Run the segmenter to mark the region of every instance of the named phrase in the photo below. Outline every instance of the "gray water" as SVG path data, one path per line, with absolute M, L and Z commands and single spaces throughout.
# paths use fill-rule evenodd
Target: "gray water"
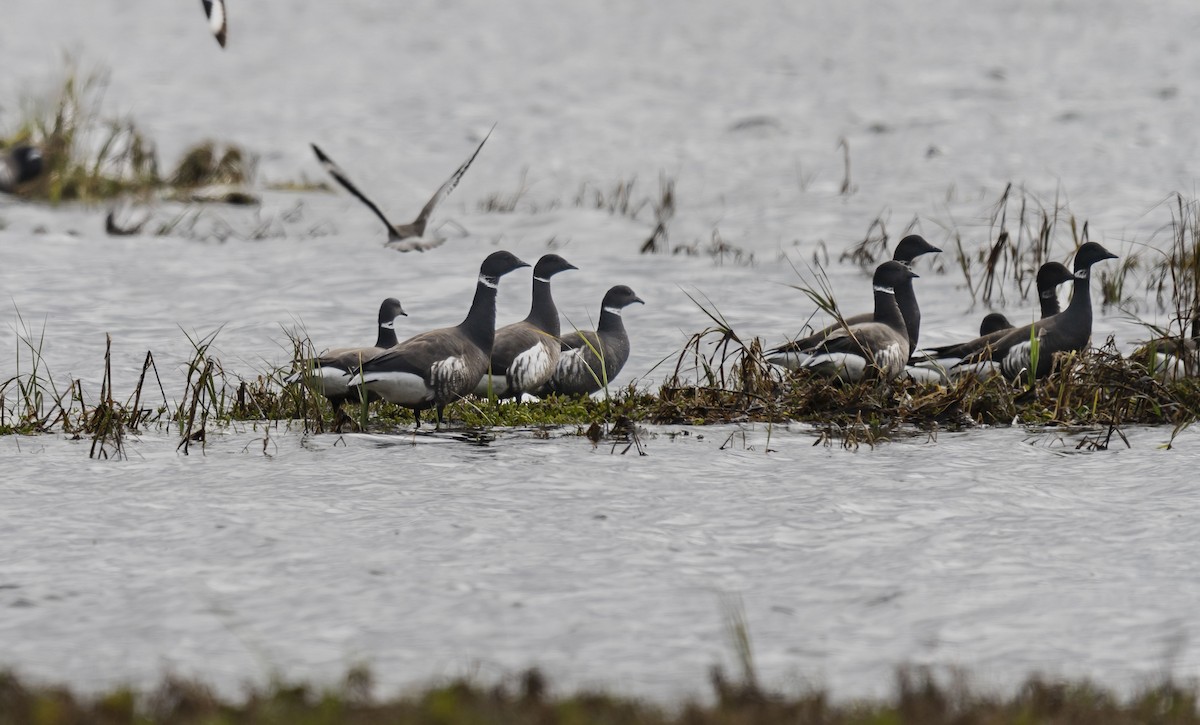
M 423 256 L 386 251 L 378 222 L 347 194 L 266 192 L 258 211 L 206 206 L 190 231 L 122 239 L 103 236 L 104 207 L 48 207 L 0 198 L 0 293 L 12 300 L 0 329 L 0 378 L 27 371 L 32 340 L 60 389 L 73 379 L 98 392 L 107 332 L 112 336 L 116 389 L 128 391 L 152 349 L 169 397 L 179 395 L 192 338 L 217 333 L 214 351 L 228 370 L 250 378 L 288 360 L 287 329 L 302 329 L 321 347 L 368 341 L 379 300 L 397 295 L 409 313 L 400 335 L 457 322 L 465 313 L 479 260 L 501 247 L 532 261 L 552 248 L 581 268 L 555 279 L 565 321 L 588 327 L 608 286 L 629 283 L 648 303 L 625 314 L 635 351 L 617 382 L 652 386 L 667 374 L 658 364 L 709 322 L 688 295 L 709 301 L 740 332 L 773 341 L 795 333 L 810 312 L 793 270 L 828 250 L 830 279 L 847 311 L 870 305 L 865 273 L 836 259 L 881 217 L 894 242 L 910 224 L 946 250 L 988 243 L 992 207 L 1009 182 L 1089 223 L 1090 236 L 1120 255 L 1166 244 L 1172 192 L 1194 198 L 1200 11 L 1193 3 L 995 2 L 889 7 L 863 2 L 808 7 L 785 3 L 481 2 L 263 2 L 231 7 L 230 48 L 220 53 L 197 6 L 143 1 L 8 6 L 0 34 L 0 129 L 16 124 L 19 95 L 52 87 L 65 49 L 112 70 L 107 107 L 138 120 L 168 162 L 203 137 L 239 142 L 261 155 L 261 182 L 322 177 L 307 144 L 316 140 L 394 217 L 404 222 L 496 122 L 493 137 L 433 222 L 452 240 Z M 1196 676 L 1192 462 L 1198 441 L 1186 430 L 1167 451 L 1168 429 L 1132 429 L 1129 449 L 1075 453 L 1085 433 L 993 429 L 910 439 L 855 453 L 823 447 L 809 428 L 649 428 L 644 458 L 568 435 L 541 441 L 525 431 L 501 431 L 486 445 L 440 436 L 305 436 L 293 428 L 244 426 L 212 439 L 203 455 L 180 456 L 168 431 L 130 442 L 128 461 L 90 462 L 86 444 L 54 435 L 0 440 L 0 666 L 82 686 L 152 682 L 167 669 L 230 686 L 276 673 L 331 682 L 350 665 L 368 663 L 389 688 L 467 672 L 496 677 L 535 663 L 565 687 L 599 685 L 667 700 L 703 692 L 707 667 L 732 661 L 721 602 L 741 596 L 763 680 L 781 686 L 826 685 L 845 696 L 885 692 L 898 663 L 967 667 L 981 681 L 1006 688 L 1033 671 L 1086 676 L 1125 690 L 1161 673 Z M 705 246 L 713 232 L 755 257 L 752 266 L 700 256 L 637 254 L 653 225 L 648 209 L 633 219 L 575 206 L 577 191 L 636 177 L 635 197 L 655 195 L 660 172 L 677 181 L 671 244 Z M 969 337 L 988 307 L 972 303 L 950 253 L 918 263 L 926 343 Z M 1128 349 L 1142 332 L 1123 310 L 1098 310 L 1094 335 Z M 499 320 L 520 319 L 528 305 L 528 276 L 513 275 L 501 285 Z M 483 213 L 481 201 L 526 186 L 513 214 Z M 1167 320 L 1136 280 L 1134 310 L 1147 320 Z M 1007 288 L 1002 310 L 1025 320 L 1032 305 Z M 850 148 L 852 193 L 843 194 L 842 138 Z M 1066 259 L 1072 247 L 1066 224 L 1056 230 L 1056 257 Z M 166 202 L 148 210 L 160 223 L 182 212 Z

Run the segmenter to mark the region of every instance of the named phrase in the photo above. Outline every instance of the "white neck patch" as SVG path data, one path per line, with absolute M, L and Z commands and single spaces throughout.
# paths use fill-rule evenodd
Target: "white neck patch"
M 617 316 L 621 316 L 621 309 L 613 307 L 604 307 L 603 311 Z
M 1085 268 L 1074 272 L 1074 277 L 1077 279 L 1088 279 L 1089 275 L 1089 271 Z
M 498 278 L 487 277 L 486 275 L 480 275 L 478 281 L 479 283 L 492 289 L 498 289 Z
M 390 321 L 384 322 L 379 325 L 381 329 L 387 329 L 392 330 L 395 326 L 394 321 Z
M 895 294 L 893 287 L 874 286 L 874 291 L 883 293 L 891 295 Z
M 551 281 L 547 278 L 545 278 L 534 276 L 534 280 L 538 282 L 547 283 L 547 284 Z

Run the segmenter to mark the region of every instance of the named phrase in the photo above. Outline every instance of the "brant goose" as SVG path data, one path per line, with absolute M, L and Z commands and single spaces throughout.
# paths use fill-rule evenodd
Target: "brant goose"
M 1159 377 L 1166 381 L 1172 381 L 1200 374 L 1200 317 L 1193 317 L 1191 324 L 1191 338 L 1180 335 L 1163 335 L 1141 344 L 1131 355 L 1130 359 L 1143 365 L 1151 374 Z
M 560 326 L 559 315 L 551 294 L 551 277 L 557 273 L 577 268 L 555 253 L 541 256 L 534 268 L 531 311 L 524 320 L 506 326 L 496 331 L 489 368 L 474 389 L 476 396 L 518 397 L 523 393 L 532 393 L 540 389 L 550 378 L 560 357 Z
M 962 360 L 953 367 L 960 371 L 986 374 L 997 369 L 1009 378 L 1016 378 L 1027 372 L 1032 364 L 1033 339 L 1038 340 L 1038 357 L 1034 377 L 1041 378 L 1050 373 L 1056 353 L 1083 350 L 1090 341 L 1092 318 L 1090 287 L 1090 269 L 1097 262 L 1118 258 L 1096 242 L 1087 242 L 1078 249 L 1073 262 L 1073 291 L 1071 300 L 1066 309 L 1059 313 L 1031 324 L 1002 333 L 999 339 L 978 338 L 961 346 Z
M 341 405 L 348 400 L 361 401 L 360 388 L 347 385 L 348 379 L 347 374 L 360 368 L 362 364 L 397 344 L 395 329 L 395 319 L 399 316 L 408 316 L 396 298 L 387 298 L 380 306 L 378 316 L 378 330 L 376 343 L 371 347 L 340 348 L 329 350 L 313 360 L 305 361 L 305 367 L 284 379 L 287 384 L 303 381 L 310 389 L 327 397 L 335 411 L 340 411 Z
M 537 394 L 588 395 L 605 387 L 620 372 L 630 353 L 630 342 L 622 321 L 622 310 L 631 304 L 644 302 L 628 286 L 618 285 L 609 289 L 603 298 L 597 330 L 574 331 L 562 338 L 560 358 L 549 381 Z
M 1038 290 L 1038 303 L 1042 309 L 1042 319 L 1058 313 L 1058 285 L 1074 280 L 1075 276 L 1062 262 L 1047 262 L 1038 268 L 1037 286 Z M 979 337 L 989 337 L 993 340 L 998 340 L 1015 327 L 1001 312 L 991 312 L 985 316 L 979 326 Z M 968 352 L 961 352 L 961 344 L 971 344 L 972 341 L 965 343 L 945 344 L 941 347 L 932 347 L 912 356 L 914 360 L 929 361 L 942 360 L 951 365 L 949 358 L 957 359 Z
M 351 375 L 346 384 L 351 387 L 361 384 L 387 401 L 412 409 L 419 428 L 421 410 L 435 407 L 438 424 L 442 423 L 445 406 L 471 392 L 488 367 L 495 334 L 495 301 L 500 277 L 528 264 L 506 251 L 497 251 L 488 256 L 482 263 L 471 308 L 463 322 L 456 326 L 428 331 L 411 338 L 365 362 L 357 373 Z
M 210 29 L 220 46 L 224 48 L 226 44 L 227 24 L 227 19 L 224 0 L 201 0 L 208 20 Z
M 1012 329 L 1014 326 L 1003 313 L 993 312 L 985 316 L 981 322 L 979 330 L 979 336 L 982 337 L 997 332 Z
M 435 207 L 455 188 L 490 136 L 491 129 L 474 152 L 437 190 L 421 210 L 414 221 L 406 224 L 394 224 L 388 220 L 380 208 L 360 191 L 349 179 L 346 173 L 315 144 L 311 146 L 323 167 L 336 181 L 368 207 L 384 224 L 388 231 L 387 247 L 401 252 L 414 251 L 425 251 L 441 245 L 446 239 L 423 240 L 427 222 Z
M 873 378 L 892 380 L 904 373 L 910 350 L 909 338 L 905 325 L 905 319 L 897 303 L 900 288 L 907 284 L 911 288 L 911 280 L 917 276 L 906 264 L 893 260 L 882 264 L 876 269 L 872 279 L 875 305 L 872 320 L 847 325 L 835 331 L 806 352 L 808 357 L 801 366 L 828 377 L 851 382 Z
M 1039 268 L 1036 278 L 1036 285 L 1039 295 L 1040 315 L 1043 319 L 1059 313 L 1061 310 L 1056 288 L 1061 284 L 1074 280 L 1074 273 L 1063 264 L 1058 262 L 1046 262 Z
M 909 365 L 920 369 L 915 371 L 910 369 L 910 374 L 916 372 L 921 374 L 911 376 L 915 379 L 942 382 L 948 381 L 947 371 L 952 368 L 964 357 L 981 349 L 988 344 L 993 344 L 1015 328 L 1002 313 L 989 313 L 981 323 L 979 337 L 971 341 L 925 349 L 913 355 Z M 1071 270 L 1059 262 L 1047 262 L 1040 266 L 1036 279 L 1042 320 L 1060 312 L 1056 289 L 1060 284 L 1076 279 Z M 924 370 L 934 371 L 934 377 L 930 379 Z
M 25 145 L 20 145 L 0 153 L 0 192 L 9 193 L 15 192 L 18 186 L 39 176 L 44 168 L 44 160 L 41 150 L 35 146 Z
M 827 327 L 800 339 L 792 341 L 768 351 L 768 361 L 789 369 L 799 369 L 807 359 L 805 351 L 816 347 L 824 338 L 848 326 L 873 321 L 873 313 L 864 313 L 845 318 L 841 322 Z M 904 318 L 910 351 L 917 349 L 921 317 L 919 308 L 910 279 L 895 287 L 895 300 Z M 941 253 L 940 249 L 928 243 L 922 236 L 914 234 L 904 237 L 897 245 L 892 259 L 909 267 L 918 256 L 929 253 Z

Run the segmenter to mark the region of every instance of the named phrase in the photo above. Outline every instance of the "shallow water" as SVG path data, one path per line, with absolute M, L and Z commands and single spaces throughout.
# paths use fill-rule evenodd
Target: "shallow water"
M 288 359 L 285 329 L 300 326 L 321 346 L 368 340 L 379 300 L 397 295 L 409 313 L 400 334 L 455 323 L 464 315 L 479 260 L 504 247 L 531 261 L 551 247 L 581 268 L 555 279 L 564 321 L 588 327 L 608 286 L 629 283 L 648 304 L 626 312 L 634 351 L 618 382 L 662 380 L 662 361 L 709 322 L 687 295 L 709 300 L 738 331 L 773 341 L 794 333 L 809 313 L 794 270 L 827 249 L 832 283 L 845 310 L 869 306 L 866 274 L 836 259 L 881 216 L 894 243 L 910 223 L 943 249 L 987 243 L 991 209 L 1009 181 L 1089 222 L 1089 235 L 1119 254 L 1166 244 L 1171 192 L 1194 192 L 1200 8 L 1191 3 L 993 2 L 896 8 L 858 1 L 813 9 L 765 0 L 744 11 L 716 2 L 505 3 L 263 2 L 233 8 L 229 50 L 219 53 L 197 8 L 139 0 L 120 4 L 69 2 L 70 16 L 18 3 L 0 27 L 0 130 L 15 125 L 19 92 L 49 86 L 64 47 L 111 69 L 110 108 L 142 123 L 170 164 L 187 145 L 207 137 L 240 142 L 260 154 L 263 180 L 322 178 L 306 144 L 316 140 L 398 220 L 408 218 L 493 124 L 499 125 L 473 167 L 434 219 L 467 232 L 426 255 L 388 252 L 376 220 L 348 195 L 267 192 L 259 211 L 205 207 L 195 225 L 162 237 L 106 238 L 102 208 L 25 206 L 0 197 L 0 293 L 13 301 L 0 330 L 0 379 L 28 370 L 31 339 L 61 389 L 73 378 L 99 391 L 106 333 L 112 335 L 117 392 L 128 391 L 152 349 L 169 397 L 177 396 L 193 338 L 218 331 L 214 351 L 230 372 L 251 377 Z M 351 664 L 369 662 L 387 686 L 478 670 L 490 675 L 537 663 L 566 685 L 600 684 L 667 699 L 702 691 L 706 668 L 732 659 L 721 621 L 723 596 L 741 595 L 764 680 L 784 685 L 810 680 L 846 695 L 884 692 L 899 662 L 966 666 L 984 680 L 1008 686 L 1033 670 L 1088 675 L 1123 689 L 1159 672 L 1196 676 L 1193 486 L 1185 483 L 1197 440 L 1188 430 L 1165 452 L 1166 429 L 1132 430 L 1129 449 L 1072 454 L 1082 435 L 995 429 L 909 440 L 853 453 L 816 446 L 807 428 L 766 429 L 652 429 L 645 457 L 615 455 L 574 436 L 545 440 L 506 431 L 485 446 L 446 437 L 308 436 L 281 429 L 250 429 L 213 439 L 205 455 L 180 456 L 166 432 L 131 442 L 128 462 L 90 462 L 86 444 L 50 436 L 0 439 L 0 666 L 82 685 L 152 681 L 166 667 L 231 686 L 275 671 L 332 680 Z M 677 180 L 671 244 L 705 246 L 713 233 L 756 257 L 754 266 L 700 256 L 637 254 L 653 223 L 574 206 L 581 184 L 606 189 L 636 175 L 635 197 L 655 195 L 660 171 Z M 951 254 L 918 263 L 926 343 L 970 336 L 987 308 L 971 304 Z M 1120 310 L 1098 310 L 1093 338 L 1131 347 L 1141 329 Z M 498 319 L 519 319 L 528 305 L 528 275 L 503 281 Z M 515 190 L 527 187 L 513 214 L 482 213 L 480 202 Z M 1023 320 L 1032 306 L 1007 289 L 1006 313 Z M 1055 232 L 1056 257 L 1066 259 L 1072 246 L 1065 221 Z M 842 138 L 850 148 L 852 193 L 843 196 Z M 1138 314 L 1166 319 L 1138 288 Z M 160 224 L 181 212 L 166 203 L 151 210 Z
M 702 693 L 708 666 L 734 663 L 724 628 L 728 596 L 741 596 L 763 681 L 783 687 L 822 683 L 842 694 L 883 693 L 896 663 L 968 666 L 988 686 L 1010 686 L 1029 672 L 1092 676 L 1125 690 L 1163 671 L 1189 676 L 1199 663 L 1192 642 L 1197 591 L 1193 550 L 1200 497 L 1186 481 L 1190 455 L 1157 451 L 1161 430 L 1132 431 L 1132 450 L 1074 455 L 1074 437 L 1002 429 L 941 436 L 936 444 L 902 443 L 856 454 L 814 445 L 809 430 L 776 428 L 763 428 L 659 428 L 645 434 L 646 457 L 615 454 L 575 436 L 545 440 L 504 433 L 482 447 L 438 437 L 272 435 L 263 456 L 262 432 L 222 436 L 202 456 L 178 457 L 166 437 L 141 440 L 128 464 L 88 463 L 83 445 L 46 437 L 1 442 L 8 470 L 29 471 L 5 485 L 0 525 L 8 542 L 0 587 L 6 662 L 32 675 L 89 685 L 151 680 L 164 669 L 201 676 L 227 688 L 277 671 L 327 682 L 355 663 L 370 663 L 388 688 L 477 671 L 489 678 L 531 664 L 543 665 L 563 687 L 600 684 L 663 699 Z M 1113 477 L 1112 470 L 1138 466 L 1156 469 L 1150 478 Z M 1187 432 L 1180 448 L 1195 448 L 1195 434 Z

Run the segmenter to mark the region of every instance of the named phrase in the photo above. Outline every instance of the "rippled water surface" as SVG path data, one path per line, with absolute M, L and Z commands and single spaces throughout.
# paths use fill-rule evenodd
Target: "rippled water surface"
M 810 312 L 792 267 L 825 255 L 843 309 L 869 306 L 866 274 L 837 258 L 881 219 L 893 242 L 911 225 L 948 253 L 917 264 L 926 343 L 970 336 L 987 307 L 972 304 L 950 250 L 989 242 L 992 209 L 1010 181 L 1048 208 L 1063 207 L 1053 249 L 1064 260 L 1072 248 L 1067 215 L 1089 223 L 1089 236 L 1122 256 L 1166 245 L 1172 192 L 1194 197 L 1200 103 L 1200 7 L 1191 2 L 980 2 L 881 8 L 877 3 L 555 2 L 263 2 L 232 5 L 229 50 L 220 53 L 191 2 L 60 2 L 54 11 L 18 0 L 0 26 L 0 132 L 17 125 L 22 93 L 45 91 L 62 68 L 62 50 L 110 69 L 109 110 L 138 120 L 168 163 L 201 138 L 236 141 L 259 154 L 261 182 L 323 178 L 307 145 L 316 140 L 397 219 L 405 222 L 495 122 L 498 126 L 474 166 L 433 220 L 452 240 L 423 255 L 386 251 L 377 221 L 347 194 L 265 192 L 260 209 L 150 207 L 156 223 L 199 212 L 167 236 L 105 237 L 102 207 L 0 204 L 0 380 L 25 371 L 32 339 L 57 383 L 99 390 L 106 333 L 112 336 L 116 389 L 128 391 L 152 349 L 169 399 L 179 398 L 192 338 L 217 332 L 214 351 L 230 373 L 253 377 L 289 359 L 285 329 L 302 327 L 319 346 L 368 341 L 379 300 L 397 295 L 409 313 L 400 334 L 456 323 L 465 313 L 479 260 L 504 247 L 531 261 L 551 247 L 581 268 L 555 279 L 565 321 L 589 327 L 605 288 L 625 282 L 648 303 L 625 314 L 635 350 L 618 382 L 656 383 L 673 353 L 708 321 L 688 294 L 715 305 L 738 331 L 773 341 L 795 332 Z M 741 595 L 763 679 L 773 684 L 824 683 L 845 696 L 885 692 L 897 663 L 963 665 L 984 681 L 1010 685 L 1032 671 L 1085 675 L 1125 689 L 1161 672 L 1197 675 L 1195 434 L 1129 430 L 1130 449 L 1075 452 L 1088 434 L 995 429 L 907 440 L 855 452 L 824 448 L 806 427 L 647 429 L 645 457 L 593 445 L 568 431 L 545 440 L 514 430 L 480 443 L 446 435 L 311 437 L 292 429 L 243 427 L 212 439 L 203 455 L 180 456 L 168 431 L 130 442 L 128 461 L 89 461 L 86 444 L 51 435 L 0 441 L 0 667 L 82 685 L 153 681 L 166 668 L 230 686 L 277 672 L 326 680 L 363 661 L 389 686 L 478 671 L 491 676 L 536 663 L 566 686 L 598 684 L 665 699 L 702 692 L 707 667 L 731 660 L 721 602 Z M 648 207 L 633 218 L 576 205 L 577 196 L 636 177 L 634 199 L 657 196 L 660 175 L 674 180 L 678 208 L 668 240 L 700 254 L 639 255 L 654 223 Z M 1142 332 L 1122 310 L 1097 310 L 1094 338 L 1129 348 Z M 529 279 L 516 273 L 501 285 L 499 320 L 524 316 Z M 1129 306 L 1146 319 L 1167 319 L 1135 278 Z M 1032 304 L 1008 288 L 994 306 L 1024 320 Z M 704 254 L 715 233 L 755 263 Z M 485 213 L 480 204 L 493 196 L 521 194 L 512 213 Z M 843 194 L 845 146 L 851 158 L 850 190 Z

